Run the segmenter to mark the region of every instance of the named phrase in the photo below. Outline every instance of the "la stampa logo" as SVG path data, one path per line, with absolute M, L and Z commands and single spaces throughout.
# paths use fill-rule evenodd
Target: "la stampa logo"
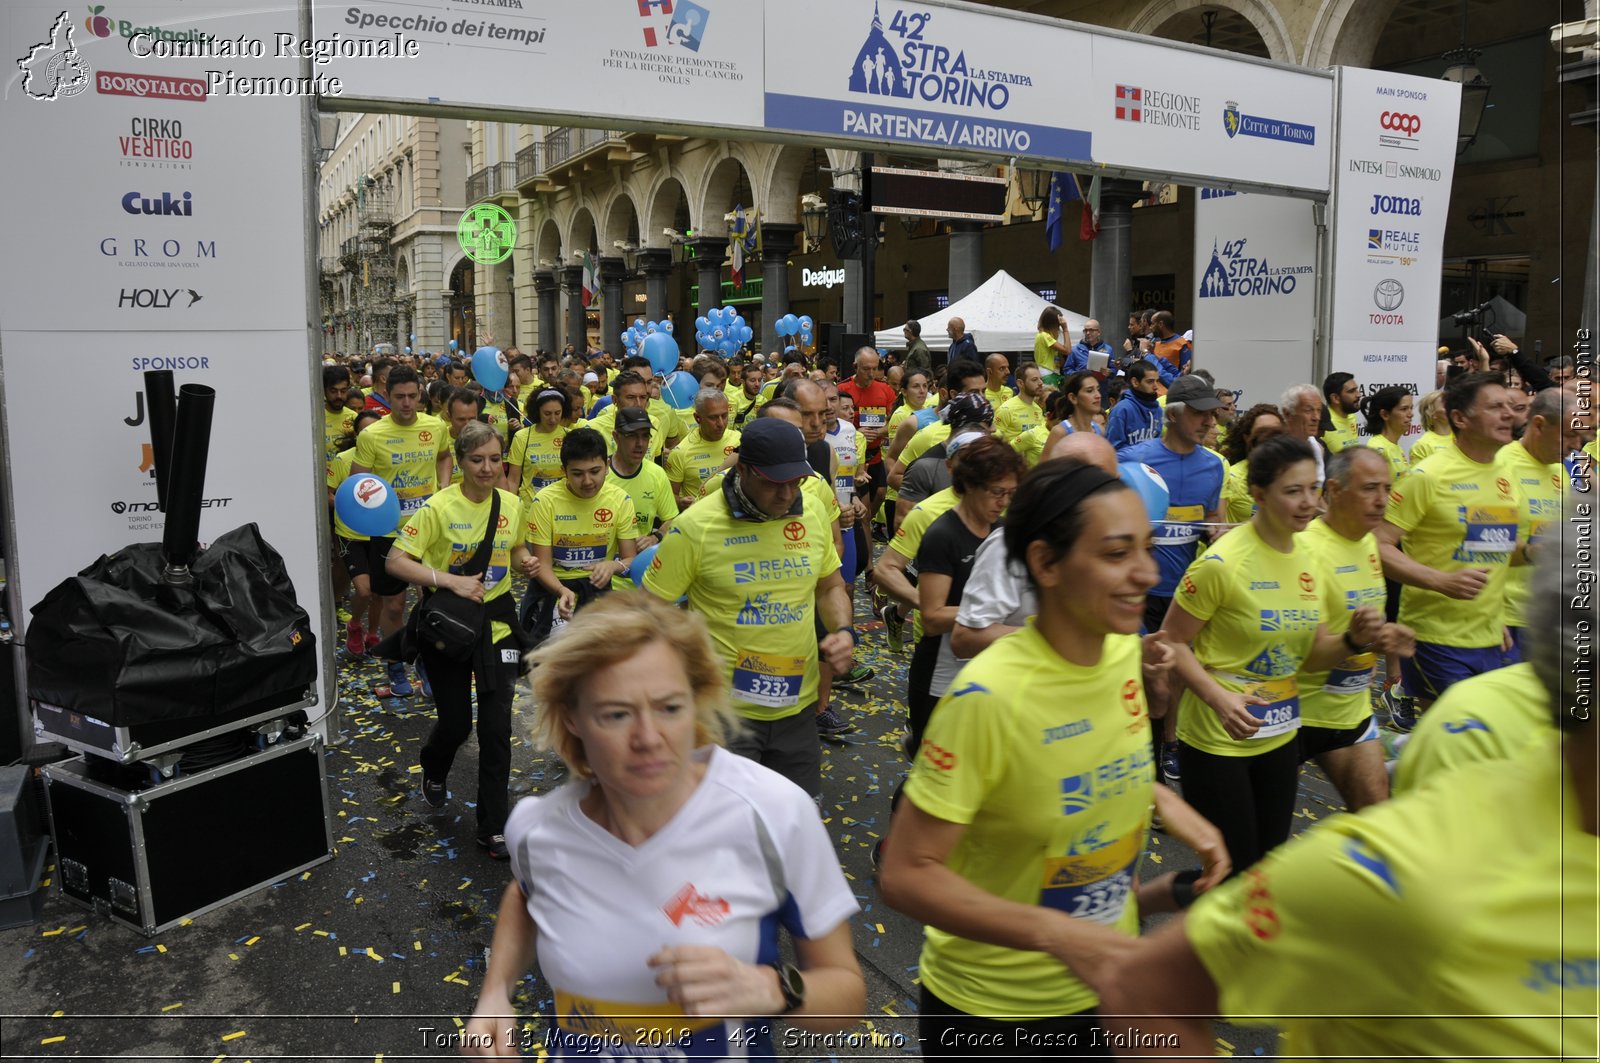
M 53 24 L 49 39 L 33 46 L 16 62 L 23 74 L 22 87 L 25 94 L 32 99 L 49 101 L 76 96 L 88 88 L 92 75 L 91 68 L 78 51 L 73 37 L 74 25 L 70 15 L 63 10 Z

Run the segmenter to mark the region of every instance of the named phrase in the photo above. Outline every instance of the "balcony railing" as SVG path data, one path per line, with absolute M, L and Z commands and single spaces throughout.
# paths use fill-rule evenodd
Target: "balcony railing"
M 360 236 L 353 236 L 343 241 L 341 245 L 341 257 L 349 257 L 354 256 L 358 253 L 360 241 Z
M 563 127 L 552 130 L 543 140 L 543 170 L 548 171 L 591 151 L 613 142 L 623 143 L 624 133 L 613 130 L 584 129 Z
M 519 187 L 537 177 L 542 171 L 541 159 L 542 151 L 542 144 L 535 143 L 517 151 L 515 164 L 516 172 L 516 182 Z
M 470 204 L 490 197 L 515 191 L 516 179 L 516 164 L 512 162 L 501 162 L 477 171 L 467 179 L 467 200 Z

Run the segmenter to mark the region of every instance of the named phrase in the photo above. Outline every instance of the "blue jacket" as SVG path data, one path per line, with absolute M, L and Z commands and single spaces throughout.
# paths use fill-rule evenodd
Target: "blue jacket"
M 1220 508 L 1221 491 L 1226 474 L 1226 465 L 1218 455 L 1202 446 L 1182 455 L 1170 450 L 1161 439 L 1151 439 L 1118 451 L 1119 462 L 1139 462 L 1155 470 L 1163 479 L 1169 491 L 1169 502 L 1165 520 L 1153 527 L 1153 543 L 1161 580 L 1150 592 L 1153 596 L 1170 597 L 1175 595 L 1178 583 L 1206 540 L 1205 518 Z
M 1126 390 L 1107 417 L 1106 436 L 1108 442 L 1120 451 L 1139 442 L 1160 437 L 1162 429 L 1163 411 L 1154 397 L 1145 400 L 1130 388 Z
M 1103 341 L 1098 345 L 1091 347 L 1080 340 L 1073 345 L 1070 354 L 1066 356 L 1060 370 L 1060 374 L 1064 377 L 1089 368 L 1089 357 L 1091 353 L 1101 353 L 1106 355 L 1109 359 L 1112 352 L 1109 344 Z

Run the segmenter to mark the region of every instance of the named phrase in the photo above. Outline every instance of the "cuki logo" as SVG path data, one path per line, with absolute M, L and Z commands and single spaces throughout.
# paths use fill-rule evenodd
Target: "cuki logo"
M 597 509 L 594 513 L 594 518 L 597 524 L 607 524 L 611 522 L 613 518 L 613 513 L 610 509 Z
M 805 527 L 803 523 L 798 521 L 791 521 L 786 524 L 783 530 L 783 533 L 786 539 L 791 542 L 800 542 L 805 536 Z

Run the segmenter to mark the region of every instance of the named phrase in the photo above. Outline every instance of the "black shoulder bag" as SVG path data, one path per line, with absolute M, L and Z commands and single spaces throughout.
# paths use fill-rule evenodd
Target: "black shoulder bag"
M 426 593 L 415 609 L 416 636 L 420 642 L 452 660 L 464 662 L 470 660 L 484 637 L 488 623 L 485 604 L 468 599 L 448 590 L 433 590 Z M 473 577 L 486 572 L 492 551 L 492 541 L 497 528 L 499 512 L 499 492 L 497 488 L 493 493 L 486 534 L 476 551 L 459 574 Z

